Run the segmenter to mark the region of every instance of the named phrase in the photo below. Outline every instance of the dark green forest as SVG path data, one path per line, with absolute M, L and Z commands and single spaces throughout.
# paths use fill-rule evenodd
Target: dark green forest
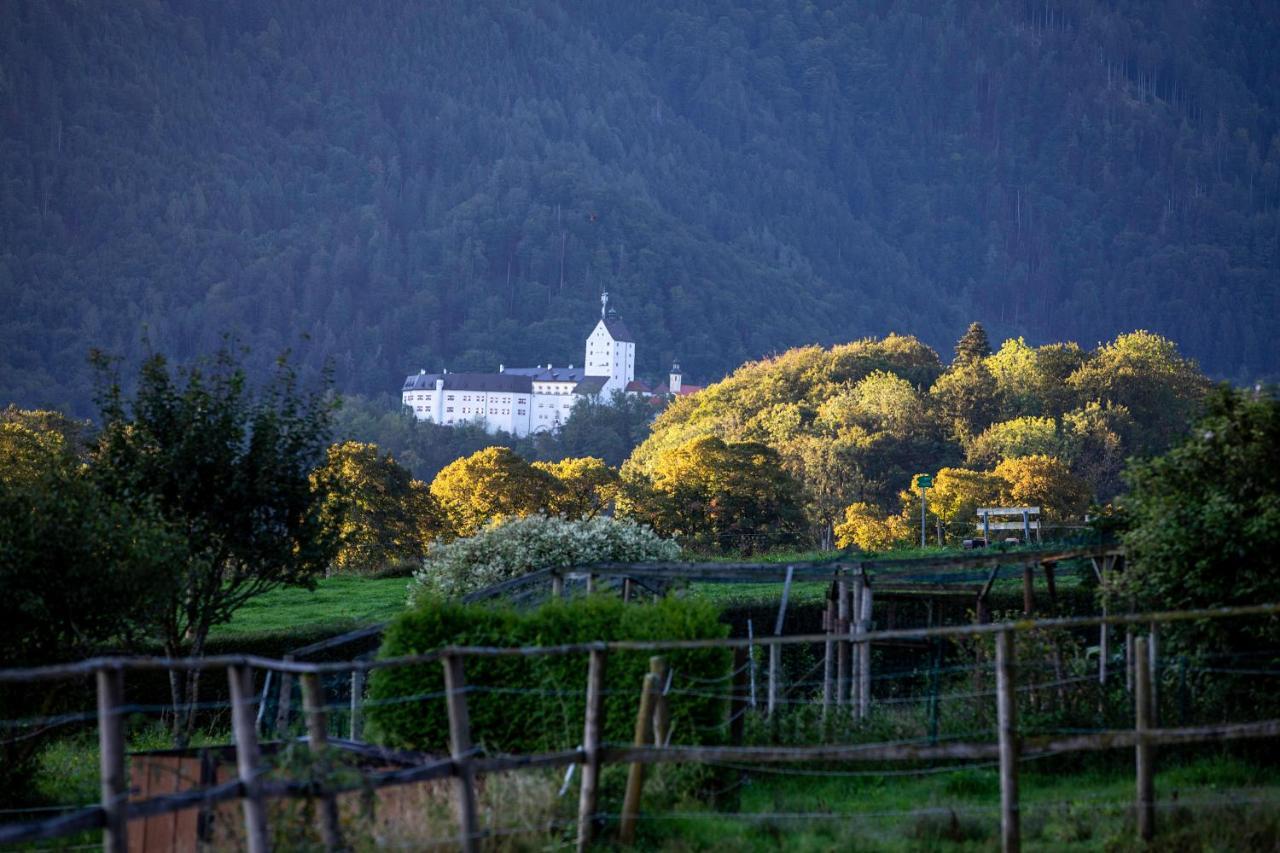
M 330 0 L 108 0 L 93 3 L 5 0 L 0 14 L 0 400 L 90 414 L 94 380 L 84 354 L 97 346 L 137 363 L 151 350 L 185 362 L 233 333 L 250 348 L 261 372 L 288 346 L 306 373 L 332 362 L 339 392 L 372 395 L 393 391 L 410 370 L 578 361 L 604 287 L 639 338 L 639 374 L 656 377 L 677 357 L 692 380 L 713 380 L 742 362 L 792 345 L 907 332 L 944 352 L 974 318 L 997 339 L 1077 340 L 1086 347 L 1136 327 L 1171 336 L 1212 375 L 1242 381 L 1280 372 L 1272 325 L 1280 307 L 1280 8 L 1273 2 L 1164 3 L 1151 0 L 760 2 L 334 2 Z

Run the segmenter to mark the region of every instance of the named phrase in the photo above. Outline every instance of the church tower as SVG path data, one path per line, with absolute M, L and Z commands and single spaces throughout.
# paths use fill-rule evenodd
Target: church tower
M 635 343 L 634 337 L 615 311 L 609 308 L 607 291 L 601 295 L 601 318 L 586 341 L 584 364 L 587 376 L 607 378 L 600 393 L 607 398 L 614 391 L 623 391 L 634 378 Z

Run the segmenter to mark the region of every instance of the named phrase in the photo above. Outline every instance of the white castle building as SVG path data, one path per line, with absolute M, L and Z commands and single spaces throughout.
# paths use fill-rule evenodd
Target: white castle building
M 451 426 L 476 422 L 490 432 L 503 431 L 519 436 L 554 429 L 566 421 L 576 401 L 589 397 L 609 398 L 614 391 L 634 391 L 635 339 L 615 311 L 608 308 L 608 293 L 602 296 L 601 318 L 585 342 L 584 368 L 558 367 L 506 368 L 500 365 L 498 373 L 451 373 L 429 374 L 424 371 L 407 377 L 402 388 L 402 400 L 417 419 Z

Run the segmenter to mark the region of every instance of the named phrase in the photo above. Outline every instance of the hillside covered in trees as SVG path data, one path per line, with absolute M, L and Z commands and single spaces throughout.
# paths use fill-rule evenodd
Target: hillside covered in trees
M 638 373 L 655 377 L 676 357 L 694 378 L 714 379 L 744 361 L 800 344 L 840 342 L 897 328 L 944 352 L 974 317 L 998 337 L 1094 342 L 1145 327 L 1173 338 L 1212 375 L 1244 380 L 1280 371 L 1271 322 L 1280 312 L 1280 60 L 1280 23 L 1271 4 L 989 0 L 985 2 L 589 2 L 341 3 L 330 0 L 160 0 L 150 3 L 11 0 L 0 5 L 0 390 L 0 400 L 91 413 L 92 379 L 84 353 L 96 345 L 136 363 L 150 350 L 184 361 L 215 349 L 221 332 L 237 333 L 265 373 L 273 353 L 293 345 L 306 372 L 332 359 L 340 392 L 374 394 L 394 389 L 408 370 L 580 361 L 582 334 L 607 286 L 640 341 Z

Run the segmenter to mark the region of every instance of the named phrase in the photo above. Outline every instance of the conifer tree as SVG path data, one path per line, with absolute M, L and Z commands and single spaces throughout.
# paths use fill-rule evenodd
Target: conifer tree
M 966 332 L 957 343 L 955 349 L 956 357 L 954 363 L 960 364 L 974 362 L 991 354 L 992 352 L 987 334 L 980 322 L 972 322 Z

